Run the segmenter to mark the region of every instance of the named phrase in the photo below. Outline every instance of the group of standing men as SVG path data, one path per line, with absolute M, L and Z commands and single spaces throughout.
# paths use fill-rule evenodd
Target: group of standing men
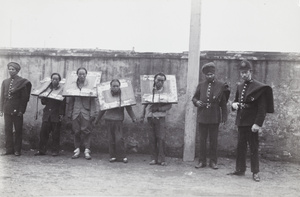
M 134 123 L 138 121 L 131 106 L 121 107 L 98 112 L 96 98 L 75 96 L 69 98 L 66 106 L 66 99 L 60 101 L 43 97 L 40 102 L 45 106 L 41 126 L 39 148 L 35 155 L 46 155 L 48 138 L 51 131 L 53 140 L 52 155 L 56 157 L 59 153 L 60 130 L 61 122 L 67 108 L 66 116 L 72 121 L 72 129 L 74 133 L 74 143 L 75 149 L 72 158 L 76 160 L 80 155 L 81 138 L 83 136 L 84 156 L 87 160 L 91 159 L 90 151 L 92 126 L 98 123 L 103 116 L 108 129 L 110 162 L 120 161 L 128 163 L 125 149 L 122 128 L 125 108 Z M 236 124 L 238 128 L 238 138 L 236 168 L 230 175 L 244 175 L 246 170 L 247 143 L 249 144 L 251 155 L 251 169 L 254 181 L 259 181 L 258 133 L 264 121 L 266 114 L 274 112 L 272 88 L 253 79 L 252 74 L 252 64 L 244 59 L 239 65 L 240 75 L 244 82 L 238 84 L 234 101 L 232 103 L 232 110 L 237 110 Z M 207 164 L 207 138 L 209 138 L 209 166 L 214 169 L 218 169 L 217 162 L 217 151 L 219 124 L 227 122 L 227 104 L 230 93 L 229 86 L 225 83 L 218 81 L 215 77 L 216 66 L 211 62 L 202 66 L 202 71 L 206 79 L 199 84 L 192 99 L 193 104 L 198 108 L 198 117 L 200 140 L 199 163 L 194 167 L 203 169 Z M 3 81 L 1 89 L 0 110 L 0 116 L 4 114 L 5 126 L 6 150 L 5 155 L 15 154 L 17 156 L 21 155 L 23 115 L 30 97 L 31 83 L 27 80 L 17 75 L 21 68 L 19 64 L 11 61 L 7 66 L 11 77 Z M 150 165 L 167 165 L 165 159 L 165 118 L 172 105 L 167 103 L 149 103 L 144 106 L 140 121 L 143 122 L 145 115 L 152 129 L 149 138 L 151 153 L 151 160 Z M 153 95 L 162 93 L 164 89 L 164 84 L 166 77 L 163 73 L 159 73 L 154 76 Z M 80 90 L 89 84 L 86 78 L 88 71 L 82 67 L 77 70 L 76 87 Z M 110 84 L 112 96 L 121 98 L 121 82 L 117 79 L 113 79 Z M 51 77 L 50 92 L 61 88 L 59 84 L 61 77 L 58 73 L 53 73 Z M 13 126 L 15 130 L 15 139 L 13 133 Z
M 239 67 L 240 75 L 243 81 L 242 83 L 238 83 L 234 100 L 232 103 L 231 107 L 233 111 L 237 111 L 236 121 L 235 122 L 238 128 L 238 142 L 237 149 L 236 170 L 228 175 L 235 175 L 240 176 L 245 175 L 246 167 L 247 144 L 249 144 L 250 149 L 251 171 L 253 174 L 253 180 L 258 182 L 260 181 L 259 170 L 259 158 L 258 151 L 259 145 L 258 132 L 260 131 L 265 119 L 266 113 L 274 113 L 273 95 L 272 88 L 269 86 L 259 82 L 252 78 L 253 65 L 249 61 L 244 60 L 240 62 Z M 194 104 L 198 109 L 198 117 L 200 140 L 199 163 L 194 167 L 198 168 L 202 168 L 207 165 L 206 160 L 206 142 L 209 135 L 209 139 L 210 167 L 214 169 L 218 169 L 217 164 L 217 151 L 219 124 L 227 122 L 227 108 L 226 104 L 228 100 L 230 92 L 228 85 L 225 83 L 219 82 L 215 77 L 215 66 L 213 62 L 205 64 L 202 68 L 202 71 L 206 78 L 207 79 L 199 84 L 192 100 Z

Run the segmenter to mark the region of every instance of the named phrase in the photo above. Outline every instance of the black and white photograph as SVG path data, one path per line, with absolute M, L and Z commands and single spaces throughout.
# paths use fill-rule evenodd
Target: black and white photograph
M 0 197 L 101 197 L 120 196 L 124 197 L 205 196 L 300 196 L 300 0 L 0 0 L 0 169 Z

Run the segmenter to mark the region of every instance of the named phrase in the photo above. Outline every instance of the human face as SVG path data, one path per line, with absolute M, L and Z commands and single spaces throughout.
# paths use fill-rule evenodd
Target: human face
M 158 75 L 155 80 L 155 85 L 158 90 L 160 90 L 163 86 L 165 79 L 165 77 L 160 75 Z
M 205 73 L 206 80 L 209 82 L 213 82 L 215 78 L 215 74 L 210 72 L 209 71 L 206 75 Z
M 10 75 L 12 78 L 15 77 L 18 73 L 18 72 L 13 66 L 9 66 L 8 70 Z
M 113 96 L 118 95 L 119 95 L 120 91 L 120 85 L 117 81 L 113 81 L 111 85 L 111 91 Z
M 252 74 L 251 70 L 242 70 L 241 72 L 240 70 L 240 75 L 243 80 L 246 81 L 250 81 L 251 80 L 251 76 Z
M 58 87 L 59 83 L 59 76 L 57 75 L 53 75 L 51 80 L 53 87 Z
M 80 82 L 84 82 L 86 78 L 87 73 L 86 72 L 84 69 L 81 69 L 79 70 L 77 76 L 78 74 L 78 79 Z

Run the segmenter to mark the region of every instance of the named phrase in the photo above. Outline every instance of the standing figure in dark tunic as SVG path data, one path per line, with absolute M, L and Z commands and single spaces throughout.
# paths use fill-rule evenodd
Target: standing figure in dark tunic
M 192 99 L 193 104 L 198 108 L 198 117 L 197 121 L 199 124 L 200 144 L 200 148 L 199 163 L 194 167 L 199 168 L 206 167 L 207 163 L 207 139 L 209 135 L 209 150 L 210 164 L 209 164 L 212 169 L 218 169 L 217 162 L 217 148 L 218 140 L 219 124 L 227 122 L 227 103 L 229 96 L 230 92 L 227 84 L 219 81 L 215 77 L 215 66 L 213 62 L 211 62 L 206 64 L 202 66 L 202 71 L 206 78 L 207 79 L 199 84 L 194 95 Z
M 251 171 L 253 174 L 253 181 L 260 181 L 259 170 L 259 157 L 258 153 L 259 145 L 259 137 L 258 133 L 261 129 L 262 126 L 265 119 L 266 113 L 274 113 L 273 93 L 272 88 L 269 86 L 260 82 L 259 82 L 252 78 L 252 65 L 248 60 L 244 60 L 240 63 L 239 67 L 241 78 L 243 79 L 243 83 L 238 84 L 234 102 L 232 104 L 232 110 L 236 111 L 237 109 L 236 124 L 238 127 L 238 142 L 237 147 L 236 170 L 229 175 L 239 175 L 237 176 L 245 175 L 246 167 L 247 144 L 249 144 L 251 156 L 250 155 L 251 165 Z
M 0 117 L 4 114 L 5 128 L 5 138 L 6 146 L 5 144 L 6 150 L 5 155 L 15 154 L 15 156 L 21 156 L 22 141 L 23 119 L 23 114 L 25 113 L 28 101 L 29 101 L 31 88 L 31 83 L 26 79 L 17 75 L 21 68 L 19 64 L 15 62 L 11 62 L 7 65 L 10 76 L 10 78 L 6 79 L 2 82 L 1 90 L 0 109 Z M 13 126 L 15 130 L 15 136 L 13 130 Z
M 45 105 L 45 108 L 43 110 L 42 127 L 41 125 L 40 137 L 39 148 L 35 155 L 45 155 L 47 151 L 47 145 L 49 137 L 49 134 L 52 133 L 52 156 L 56 156 L 59 154 L 60 138 L 61 122 L 63 117 L 65 113 L 65 99 L 62 101 L 53 99 L 46 97 L 42 97 L 41 100 L 42 105 Z M 49 86 L 46 90 L 50 89 L 49 95 L 54 90 L 58 90 L 62 87 L 58 84 L 61 80 L 61 76 L 57 73 L 53 73 L 51 76 L 51 82 Z

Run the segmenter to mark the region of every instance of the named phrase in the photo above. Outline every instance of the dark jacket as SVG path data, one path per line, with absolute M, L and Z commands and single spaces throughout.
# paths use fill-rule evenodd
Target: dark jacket
M 29 101 L 31 88 L 31 84 L 28 80 L 23 78 L 19 76 L 15 76 L 14 81 L 12 85 L 12 88 L 10 96 L 8 95 L 10 83 L 12 79 L 11 78 L 5 79 L 2 83 L 1 90 L 0 107 L 0 111 L 3 112 L 7 114 L 17 114 L 20 112 L 25 113 L 28 101 Z
M 45 107 L 43 110 L 43 116 L 42 121 L 57 122 L 59 122 L 59 115 L 65 115 L 65 111 L 66 103 L 65 99 L 62 101 L 57 100 L 48 98 L 42 98 L 41 101 L 42 104 L 46 106 Z
M 216 80 L 212 83 L 211 88 L 211 92 L 209 100 L 211 101 L 207 102 L 207 97 L 208 81 L 204 81 L 199 84 L 193 97 L 192 101 L 196 107 L 196 101 L 201 101 L 207 104 L 209 106 L 205 107 L 198 107 L 198 116 L 197 120 L 199 123 L 208 124 L 216 124 L 221 122 L 222 121 L 227 121 L 227 102 L 229 97 L 230 91 L 228 85 L 223 83 Z
M 245 83 L 238 84 L 234 102 L 239 102 L 239 107 L 237 111 L 236 122 L 236 126 L 251 126 L 256 123 L 258 126 L 262 126 L 265 119 L 266 113 L 273 113 L 274 111 L 273 93 L 271 87 L 255 80 L 250 81 L 252 82 L 248 82 L 248 86 L 245 91 L 244 96 L 244 101 L 245 102 L 241 103 L 241 96 Z

